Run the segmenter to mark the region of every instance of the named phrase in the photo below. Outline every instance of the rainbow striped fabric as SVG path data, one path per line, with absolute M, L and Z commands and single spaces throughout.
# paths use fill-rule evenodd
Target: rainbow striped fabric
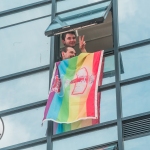
M 65 125 L 67 131 L 71 129 L 70 123 L 72 123 L 72 127 L 81 125 L 83 120 L 84 120 L 83 125 L 85 121 L 87 125 L 91 120 L 92 119 L 97 119 L 98 117 L 97 93 L 98 88 L 99 78 L 101 72 L 103 53 L 103 51 L 97 51 L 99 52 L 91 53 L 82 53 L 78 56 L 58 62 L 55 63 L 49 95 L 45 110 L 44 115 L 43 121 L 47 120 L 51 120 L 57 123 L 63 123 L 67 124 L 69 125 Z M 88 119 L 86 122 L 84 119 Z M 57 126 L 57 130 L 58 128 L 59 124 Z

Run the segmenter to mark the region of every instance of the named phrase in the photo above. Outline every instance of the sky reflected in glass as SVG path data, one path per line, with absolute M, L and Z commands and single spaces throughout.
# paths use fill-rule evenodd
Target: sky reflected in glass
M 46 136 L 46 129 L 47 124 L 43 124 L 43 126 L 41 126 L 42 122 L 43 116 L 44 107 L 39 107 L 41 108 L 38 108 L 27 111 L 22 112 L 4 117 L 3 116 L 3 120 L 5 125 L 5 131 L 3 137 L 0 141 L 0 148 L 5 147 L 16 144 L 32 140 L 44 137 Z
M 18 149 L 21 150 L 46 150 L 47 144 L 44 144 L 36 146 L 30 148 L 22 149 Z
M 50 42 L 50 38 L 46 37 L 44 34 L 44 32 L 46 28 L 49 23 L 49 19 L 45 18 L 43 19 L 42 19 L 26 23 L 1 30 L 0 31 L 0 46 L 1 44 L 0 53 L 0 66 L 1 70 L 0 72 L 0 76 L 2 76 L 22 71 L 49 64 Z
M 135 84 L 127 85 L 129 86 L 124 86 L 121 88 L 122 92 L 122 105 L 123 113 L 123 117 L 134 115 L 146 112 L 149 112 L 150 110 L 150 91 L 149 93 L 150 85 L 150 80 L 146 80 L 148 81 L 140 82 Z
M 47 99 L 48 95 L 48 89 L 49 75 L 49 71 L 45 71 L 43 72 L 38 73 L 28 76 L 27 76 L 9 81 L 0 83 L 0 104 L 3 104 L 1 105 L 0 106 L 0 111 L 3 110 L 19 106 L 35 102 Z
M 150 148 L 150 141 L 149 143 L 150 139 L 150 136 L 145 136 L 143 137 L 142 137 L 130 140 L 126 141 L 124 141 L 124 149 L 127 150 L 149 150 Z
M 12 0 L 14 1 L 6 0 L 0 0 L 0 11 L 2 11 L 10 9 L 17 7 L 18 7 L 29 4 L 34 3 L 42 0 L 22 0 L 24 1 L 18 0 Z
M 150 73 L 150 45 L 145 45 L 147 46 L 144 46 L 136 48 L 122 52 L 121 51 L 123 65 L 124 71 L 124 73 L 120 75 L 122 80 L 125 79 L 134 77 Z
M 150 5 L 150 1 L 146 0 L 118 0 L 118 7 L 119 25 L 119 41 L 120 45 L 123 45 L 150 38 L 150 19 L 149 15 L 150 11 L 149 7 Z

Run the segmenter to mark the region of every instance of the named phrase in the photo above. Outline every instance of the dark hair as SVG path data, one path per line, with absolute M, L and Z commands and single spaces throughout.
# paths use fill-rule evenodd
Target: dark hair
M 76 36 L 75 32 L 73 31 L 69 31 L 71 32 L 62 33 L 62 37 L 61 35 L 63 41 L 64 39 L 65 41 L 66 34 L 72 34 Z

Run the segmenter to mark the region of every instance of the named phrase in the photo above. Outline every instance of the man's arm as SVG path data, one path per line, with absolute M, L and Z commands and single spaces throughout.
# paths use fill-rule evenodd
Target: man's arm
M 87 52 L 85 48 L 86 42 L 84 40 L 84 34 L 83 36 L 79 36 L 79 48 L 81 51 L 81 53 L 86 53 Z

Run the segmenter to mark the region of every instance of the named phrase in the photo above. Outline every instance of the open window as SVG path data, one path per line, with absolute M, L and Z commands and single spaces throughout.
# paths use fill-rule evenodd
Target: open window
M 104 50 L 106 54 L 109 49 L 113 49 L 113 38 L 112 21 L 113 19 L 111 10 L 112 6 L 112 4 L 111 0 L 106 0 L 108 1 L 101 1 L 91 4 L 80 7 L 70 10 L 62 12 L 57 14 L 55 18 L 45 31 L 45 35 L 48 36 L 55 36 L 57 40 L 57 44 L 55 44 L 57 48 L 55 50 L 55 60 L 58 61 L 60 60 L 60 49 L 64 47 L 63 43 L 61 41 L 61 34 L 70 31 L 78 31 L 78 35 L 85 35 L 86 47 L 87 52 L 94 52 L 100 50 Z M 110 54 L 108 55 L 110 56 L 105 57 L 104 75 L 103 77 L 105 78 L 114 76 L 115 72 L 114 61 L 114 55 Z M 79 42 L 77 37 L 77 42 L 75 48 L 75 49 L 78 55 L 80 53 L 79 46 Z M 123 68 L 121 68 L 121 73 L 123 73 Z M 120 66 L 123 67 L 122 63 Z

